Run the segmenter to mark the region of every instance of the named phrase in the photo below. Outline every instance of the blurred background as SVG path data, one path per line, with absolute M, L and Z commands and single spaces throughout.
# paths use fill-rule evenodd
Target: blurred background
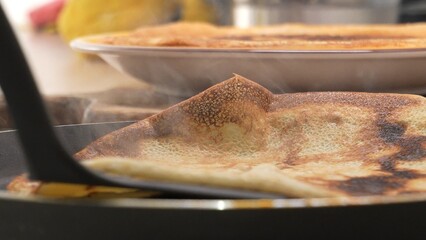
M 426 19 L 426 0 L 266 0 L 106 0 L 0 0 L 12 21 L 29 60 L 42 92 L 48 94 L 63 94 L 98 91 L 113 88 L 119 86 L 139 86 L 141 83 L 121 74 L 97 61 L 86 61 L 71 51 L 67 43 L 76 37 L 107 32 L 131 30 L 141 26 L 152 25 L 175 21 L 194 21 L 208 22 L 221 25 L 232 25 L 243 27 L 291 22 L 348 24 L 349 23 L 389 23 L 422 21 Z
M 125 0 L 121 1 L 113 0 L 108 1 L 66 0 L 24 0 L 20 1 L 8 0 L 0 0 L 15 22 L 24 24 L 32 19 L 37 26 L 46 25 L 53 26 L 60 14 L 93 16 L 90 20 L 107 21 L 112 14 L 124 16 L 127 20 L 120 20 L 118 24 L 126 25 L 130 24 L 132 17 L 136 23 L 139 19 L 139 24 L 181 20 L 194 21 L 207 21 L 222 24 L 234 25 L 243 24 L 265 24 L 287 22 L 340 23 L 351 23 L 404 22 L 421 21 L 425 19 L 426 9 L 426 0 L 294 0 L 173 0 L 163 1 L 143 0 L 137 1 Z M 129 14 L 131 10 L 141 16 L 150 12 L 149 17 L 136 17 Z M 45 11 L 35 12 L 33 11 L 40 7 Z M 146 18 L 158 18 L 150 21 Z M 67 13 L 63 13 L 64 8 Z M 95 14 L 99 14 L 97 19 Z M 98 23 L 99 27 L 103 23 Z M 28 15 L 32 12 L 32 16 Z
M 129 120 L 141 119 L 155 113 L 183 99 L 155 92 L 150 86 L 120 73 L 99 59 L 78 54 L 72 51 L 68 45 L 70 40 L 81 36 L 108 32 L 132 30 L 139 27 L 179 21 L 206 22 L 221 25 L 231 25 L 243 27 L 293 22 L 321 24 L 329 23 L 338 24 L 402 23 L 422 21 L 426 20 L 426 0 L 18 0 L 0 0 L 12 22 L 37 81 L 39 88 L 47 98 L 53 112 L 56 124 Z M 0 105 L 0 128 L 10 128 L 10 122 L 3 101 Z

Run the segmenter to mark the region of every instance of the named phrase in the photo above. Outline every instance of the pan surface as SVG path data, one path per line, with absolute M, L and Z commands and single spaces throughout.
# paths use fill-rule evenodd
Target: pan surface
M 106 200 L 84 199 L 51 199 L 40 197 L 27 197 L 14 195 L 2 190 L 0 193 L 0 239 L 129 239 L 133 238 L 178 239 L 188 238 L 193 239 L 302 239 L 310 238 L 381 239 L 423 239 L 426 226 L 424 219 L 426 211 L 426 195 L 409 195 L 401 197 L 369 197 L 322 199 L 239 200 L 141 199 L 112 199 Z M 129 122 L 115 123 L 63 126 L 56 128 L 58 134 L 70 154 L 76 152 L 95 139 L 111 131 L 126 126 Z M 15 131 L 0 132 L 0 183 L 3 190 L 13 177 L 26 171 L 23 155 Z

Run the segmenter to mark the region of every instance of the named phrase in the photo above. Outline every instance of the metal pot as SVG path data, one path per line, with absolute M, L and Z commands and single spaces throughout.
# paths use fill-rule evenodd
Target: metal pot
M 301 0 L 234 0 L 233 9 L 233 25 L 241 27 L 247 27 L 255 25 L 265 25 L 289 22 L 324 24 L 347 24 L 388 23 L 395 23 L 398 19 L 399 0 L 387 0 L 387 1 L 373 0 Z

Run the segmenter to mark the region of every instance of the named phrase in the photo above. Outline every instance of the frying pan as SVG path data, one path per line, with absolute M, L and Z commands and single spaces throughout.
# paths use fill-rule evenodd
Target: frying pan
M 369 204 L 369 197 L 359 198 L 357 203 L 346 202 L 342 199 L 318 199 L 314 200 L 294 199 L 254 200 L 140 199 L 52 199 L 40 197 L 23 197 L 0 191 L 0 239 L 130 239 L 136 238 L 157 239 L 303 239 L 311 238 L 346 239 L 424 239 L 426 224 L 424 219 L 426 212 L 426 196 L 419 196 L 408 201 Z M 76 152 L 95 139 L 109 132 L 128 125 L 130 122 L 80 125 L 73 125 L 57 127 L 54 129 L 69 153 Z M 0 182 L 3 190 L 12 177 L 26 171 L 25 159 L 15 131 L 0 132 Z M 378 200 L 386 202 L 386 198 Z
M 119 239 L 142 238 L 239 239 L 278 239 L 335 238 L 422 239 L 426 223 L 423 219 L 426 212 L 426 195 L 417 195 L 406 198 L 373 197 L 322 199 L 229 200 L 163 199 L 118 199 L 114 200 L 76 199 L 58 199 L 18 196 L 0 190 L 0 239 Z M 84 125 L 62 126 L 55 129 L 56 133 L 60 138 L 65 151 L 72 154 L 100 136 L 129 124 L 129 122 Z M 15 131 L 0 132 L 0 180 L 3 190 L 11 178 L 28 170 L 21 146 Z M 40 141 L 40 137 L 47 133 L 34 129 L 39 135 L 31 136 L 20 133 L 33 139 L 22 142 Z M 21 110 L 37 115 L 34 109 Z M 20 101 L 26 101 L 24 96 Z M 14 120 L 24 121 L 24 118 Z M 42 125 L 46 122 L 40 121 Z

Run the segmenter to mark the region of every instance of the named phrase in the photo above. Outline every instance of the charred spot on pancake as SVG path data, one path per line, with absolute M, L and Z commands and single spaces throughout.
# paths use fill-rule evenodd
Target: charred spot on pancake
M 426 157 L 426 150 L 423 146 L 423 144 L 426 140 L 426 136 L 408 136 L 404 135 L 407 128 L 406 124 L 396 123 L 392 123 L 385 121 L 381 119 L 377 122 L 378 130 L 378 135 L 385 143 L 393 145 L 400 147 L 399 148 L 398 152 L 386 157 L 379 160 L 382 170 L 389 171 L 393 169 L 397 161 L 412 161 L 419 160 Z
M 411 194 L 418 194 L 423 192 L 421 191 L 401 191 L 398 193 L 402 195 Z
M 393 176 L 401 179 L 415 179 L 419 177 L 423 177 L 424 176 L 423 174 L 419 174 L 412 170 L 398 170 L 400 171 L 395 171 L 393 172 Z
M 383 157 L 378 160 L 378 161 L 380 165 L 380 169 L 383 171 L 391 172 L 395 171 L 396 160 L 392 157 Z
M 418 160 L 426 157 L 426 150 L 423 146 L 423 144 L 426 140 L 426 136 L 404 136 L 407 127 L 403 124 L 395 123 L 391 123 L 384 121 L 379 121 L 378 125 L 379 131 L 378 136 L 386 143 L 394 145 L 399 147 L 399 152 L 387 158 L 394 160 L 400 160 L 405 161 Z
M 403 135 L 406 130 L 406 126 L 402 124 L 396 123 L 392 123 L 384 121 L 380 121 L 377 125 L 378 125 L 379 131 L 379 137 L 388 143 L 394 143 L 398 141 Z
M 354 177 L 347 180 L 337 181 L 335 185 L 338 189 L 349 192 L 353 195 L 381 195 L 393 190 L 397 190 L 404 187 L 404 186 L 410 179 L 414 179 L 424 176 L 411 170 L 401 170 L 399 171 L 393 171 L 391 175 L 379 176 Z
M 404 185 L 399 181 L 394 181 L 393 177 L 385 176 L 368 176 L 366 177 L 359 177 L 351 178 L 347 180 L 337 182 L 336 187 L 341 190 L 351 193 L 353 195 L 377 195 L 384 194 L 388 191 L 392 189 L 398 189 Z
M 411 136 L 413 137 L 408 137 L 403 139 L 398 142 L 398 144 L 401 148 L 401 150 L 396 155 L 396 157 L 400 160 L 410 161 L 422 159 L 422 158 L 426 157 L 426 150 L 423 146 L 423 144 L 426 140 L 426 136 Z

